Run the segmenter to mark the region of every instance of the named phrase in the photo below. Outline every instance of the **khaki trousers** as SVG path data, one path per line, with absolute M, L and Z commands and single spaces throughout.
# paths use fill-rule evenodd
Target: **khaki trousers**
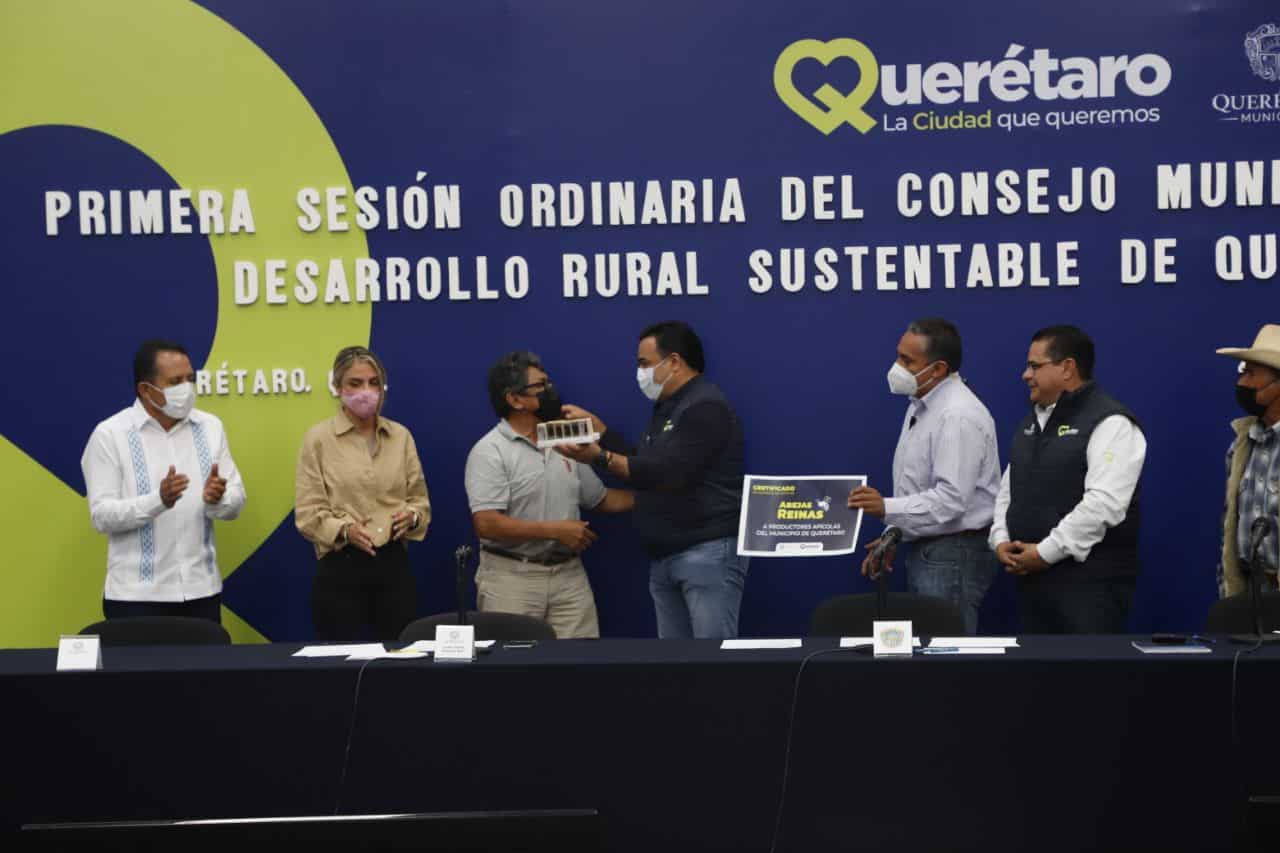
M 481 551 L 476 577 L 478 610 L 529 615 L 549 623 L 559 639 L 599 637 L 598 617 L 594 597 L 581 560 L 577 558 L 552 566 L 524 562 Z

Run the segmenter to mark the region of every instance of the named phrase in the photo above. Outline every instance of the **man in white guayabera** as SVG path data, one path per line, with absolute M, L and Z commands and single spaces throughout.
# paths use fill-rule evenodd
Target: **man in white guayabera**
M 187 352 L 176 342 L 148 339 L 134 356 L 134 403 L 96 426 L 81 457 L 92 524 L 108 537 L 108 562 L 102 611 L 107 618 L 166 615 L 197 617 L 220 622 L 222 580 L 216 559 L 212 521 L 236 519 L 245 503 L 245 489 L 230 452 L 223 424 L 215 415 L 195 409 L 194 372 Z

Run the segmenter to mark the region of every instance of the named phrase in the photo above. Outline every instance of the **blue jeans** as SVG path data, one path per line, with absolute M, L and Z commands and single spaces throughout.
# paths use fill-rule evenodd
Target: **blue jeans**
M 736 538 L 728 537 L 700 543 L 668 556 L 651 562 L 650 589 L 656 610 L 658 637 L 663 638 L 732 638 L 737 636 L 740 605 L 749 559 L 736 554 Z
M 956 534 L 943 536 L 912 544 L 906 559 L 908 589 L 913 593 L 945 599 L 962 609 L 967 634 L 976 634 L 979 607 L 997 572 L 998 561 L 987 545 L 986 536 L 978 534 Z

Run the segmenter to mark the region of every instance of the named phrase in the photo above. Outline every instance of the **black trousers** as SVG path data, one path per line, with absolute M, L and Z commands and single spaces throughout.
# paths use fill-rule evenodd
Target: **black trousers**
M 128 601 L 103 599 L 103 613 L 105 618 L 109 619 L 154 616 L 177 616 L 206 619 L 221 624 L 221 593 L 209 597 L 179 602 Z
M 312 590 L 313 622 L 317 638 L 324 641 L 343 641 L 364 639 L 371 628 L 375 638 L 382 642 L 397 641 L 400 633 L 416 614 L 416 592 L 406 547 L 402 542 L 394 542 L 377 549 L 375 557 L 350 546 L 330 553 L 319 560 Z
M 1052 568 L 1046 572 L 1018 578 L 1019 600 L 1023 634 L 1127 634 L 1129 610 L 1136 584 L 1136 577 L 1078 577 L 1068 574 L 1055 575 Z

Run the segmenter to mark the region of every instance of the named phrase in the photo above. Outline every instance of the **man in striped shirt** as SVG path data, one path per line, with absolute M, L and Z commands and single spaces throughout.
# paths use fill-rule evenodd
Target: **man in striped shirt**
M 1219 348 L 1216 353 L 1240 360 L 1236 390 L 1237 401 L 1247 415 L 1232 422 L 1235 438 L 1227 453 L 1227 484 L 1221 559 L 1218 571 L 1219 594 L 1225 597 L 1246 591 L 1250 571 L 1259 571 L 1263 590 L 1277 590 L 1277 572 L 1280 567 L 1280 475 L 1280 325 L 1268 324 L 1260 330 L 1251 348 Z M 1251 564 L 1250 542 L 1255 522 L 1261 518 L 1271 518 L 1272 526 L 1259 543 L 1255 561 Z

